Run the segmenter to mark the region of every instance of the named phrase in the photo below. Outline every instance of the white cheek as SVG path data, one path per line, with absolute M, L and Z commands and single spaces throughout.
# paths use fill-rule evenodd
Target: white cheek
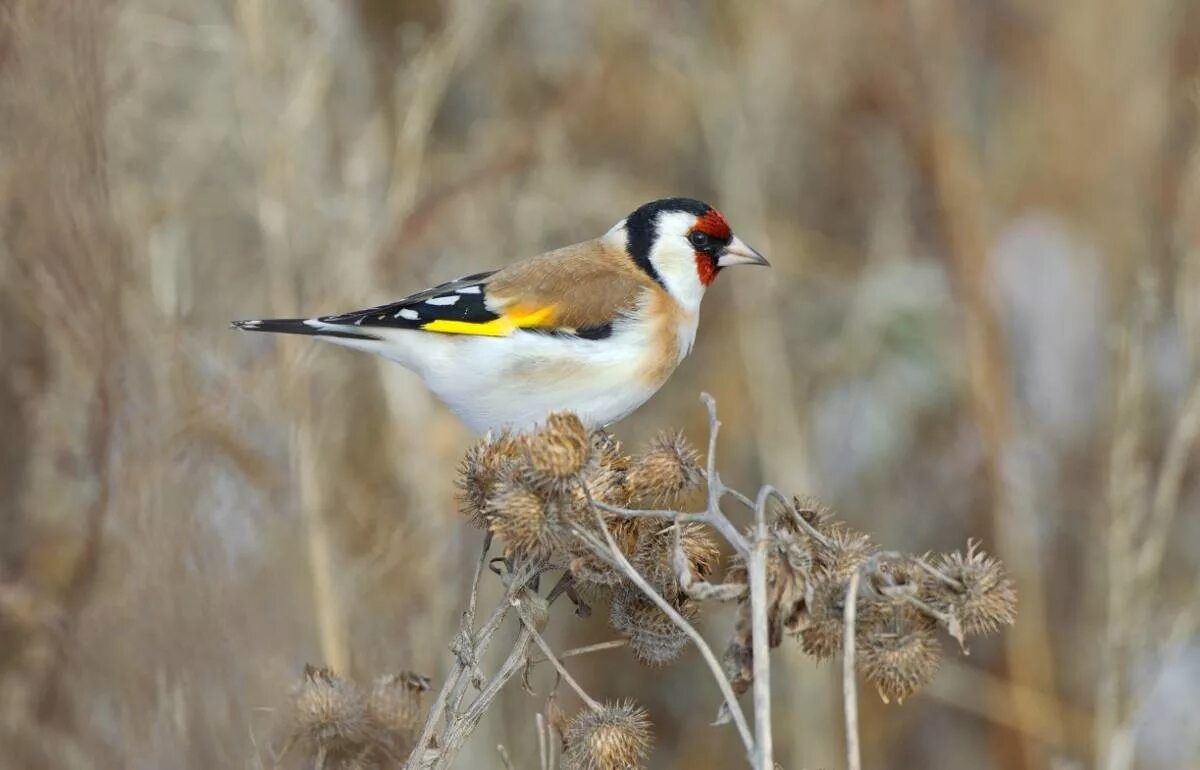
M 683 212 L 669 212 L 660 214 L 657 224 L 658 238 L 651 252 L 650 259 L 668 291 L 687 310 L 697 310 L 706 288 L 700 280 L 696 264 L 695 252 L 686 239 L 686 235 L 697 220 L 694 215 Z
M 695 253 L 682 237 L 666 237 L 659 240 L 652 252 L 651 260 L 669 293 L 687 309 L 698 309 L 706 288 L 700 280 L 696 264 Z

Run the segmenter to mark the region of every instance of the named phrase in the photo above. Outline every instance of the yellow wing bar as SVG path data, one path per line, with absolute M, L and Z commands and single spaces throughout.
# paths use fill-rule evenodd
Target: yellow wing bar
M 554 314 L 554 306 L 549 306 L 530 311 L 516 310 L 500 317 L 486 322 L 473 322 L 453 320 L 435 320 L 421 326 L 422 330 L 434 332 L 483 336 L 510 336 L 516 329 L 551 325 Z

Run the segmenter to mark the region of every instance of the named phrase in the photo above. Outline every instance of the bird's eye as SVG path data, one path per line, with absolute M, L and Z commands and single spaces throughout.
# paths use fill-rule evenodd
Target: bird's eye
M 695 248 L 700 249 L 706 248 L 710 243 L 710 236 L 703 231 L 695 230 L 690 233 L 688 237 L 689 241 Z

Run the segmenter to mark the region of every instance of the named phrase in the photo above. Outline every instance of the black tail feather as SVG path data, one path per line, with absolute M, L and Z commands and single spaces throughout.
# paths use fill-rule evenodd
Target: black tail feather
M 348 330 L 316 328 L 306 323 L 304 319 L 263 319 L 261 320 L 242 320 L 232 322 L 232 327 L 246 331 L 253 331 L 355 339 L 379 339 L 374 335 L 367 333 L 356 333 Z

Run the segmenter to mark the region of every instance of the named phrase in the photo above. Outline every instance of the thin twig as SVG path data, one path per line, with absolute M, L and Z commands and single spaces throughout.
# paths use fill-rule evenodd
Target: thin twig
M 486 563 L 493 537 L 491 530 L 485 530 L 483 543 L 480 554 L 476 564 L 470 587 L 468 605 L 462 625 L 472 634 L 474 630 L 474 621 L 477 604 L 478 589 L 482 573 Z
M 623 647 L 628 646 L 628 639 L 617 639 L 608 641 L 570 649 L 558 654 L 560 660 Z M 542 658 L 531 658 L 530 661 L 533 664 L 544 662 L 548 659 Z
M 744 557 L 749 554 L 749 544 L 723 513 L 720 507 L 721 496 L 730 490 L 723 484 L 716 468 L 716 445 L 721 423 L 717 417 L 716 403 L 712 396 L 707 393 L 701 393 L 701 399 L 707 409 L 709 417 L 709 437 L 706 461 L 707 499 L 707 508 L 705 521 L 719 531 L 737 552 Z
M 515 770 L 515 768 L 507 751 L 507 750 L 503 744 L 498 744 L 497 748 L 503 767 L 507 770 Z
M 759 770 L 773 770 L 772 739 L 770 716 L 770 646 L 767 611 L 767 550 L 769 541 L 765 510 L 773 491 L 773 487 L 765 486 L 760 489 L 755 506 L 755 541 L 748 565 L 752 624 L 753 684 L 756 748 L 755 767 Z
M 539 755 L 539 766 L 540 770 L 549 770 L 548 760 L 547 739 L 547 729 L 545 719 L 542 713 L 538 712 L 535 716 L 535 725 L 537 733 L 537 739 Z
M 479 631 L 472 635 L 470 628 L 460 628 L 459 638 L 469 639 L 470 650 L 459 650 L 456 659 L 426 717 L 422 730 L 404 767 L 408 770 L 427 766 L 426 752 L 442 713 L 449 713 L 448 721 L 452 724 L 459 716 L 457 712 L 471 679 L 466 673 L 468 667 L 464 656 L 470 656 L 472 665 L 485 653 L 511 607 L 511 598 L 539 571 L 536 565 L 522 564 L 511 577 L 504 596 Z M 478 583 L 473 583 L 473 594 L 478 592 Z M 481 557 L 481 562 L 486 562 L 486 548 Z M 443 739 L 439 744 L 444 749 L 446 744 Z M 472 604 L 469 598 L 468 607 Z
M 648 583 L 645 579 L 631 564 L 618 547 L 599 511 L 593 507 L 593 513 L 607 544 L 607 548 L 590 533 L 576 525 L 574 533 L 599 556 L 613 566 L 619 569 L 691 639 L 708 665 L 721 692 L 750 759 L 754 757 L 754 740 L 741 707 L 716 657 L 707 643 L 695 628 Z M 590 503 L 591 498 L 585 486 L 584 491 Z
M 594 711 L 599 711 L 603 708 L 600 703 L 587 694 L 574 678 L 570 674 L 536 629 L 527 607 L 518 602 L 517 607 L 518 613 L 522 621 L 531 634 L 534 642 L 542 651 L 548 661 L 555 667 L 559 674 L 584 702 Z
M 848 770 L 861 770 L 861 756 L 859 742 L 857 694 L 855 672 L 855 630 L 857 599 L 860 577 L 860 571 L 856 570 L 850 578 L 845 601 L 842 679 L 844 699 L 845 732 Z

